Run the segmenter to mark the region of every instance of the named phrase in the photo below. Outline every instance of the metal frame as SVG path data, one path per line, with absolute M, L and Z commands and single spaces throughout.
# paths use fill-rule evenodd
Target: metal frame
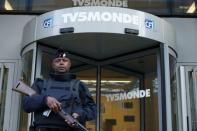
M 100 114 L 101 110 L 100 112 L 101 100 L 101 87 L 100 89 L 101 85 L 101 66 L 98 65 L 97 68 L 97 76 L 96 91 L 96 98 L 97 112 L 96 127 L 96 131 L 100 131 L 100 128 L 101 120 Z
M 190 110 L 191 108 L 190 104 L 190 100 L 189 95 L 190 97 L 189 90 L 189 72 L 192 72 L 195 67 L 197 67 L 197 63 L 187 63 L 179 62 L 177 66 L 180 68 L 177 68 L 177 74 L 178 78 L 177 85 L 177 92 L 178 110 L 178 115 L 179 119 L 177 119 L 178 121 L 179 126 L 177 127 L 179 128 L 178 131 L 188 131 L 192 130 L 191 119 L 191 115 L 192 115 Z
M 159 112 L 162 112 L 160 113 L 159 114 L 159 129 L 160 131 L 164 131 L 163 126 L 163 111 L 162 102 L 163 102 L 162 99 L 163 101 L 162 92 L 162 85 L 161 87 L 162 83 L 161 80 L 162 82 L 162 76 L 161 78 L 162 70 L 161 72 L 162 68 L 161 70 L 162 66 L 161 61 L 161 56 L 159 52 L 157 54 L 157 68 L 158 82 L 160 86 L 160 88 L 158 90 L 158 95 L 161 97 L 158 97 L 158 106 Z
M 0 70 L 1 68 L 0 73 L 0 83 L 4 82 L 3 81 L 3 74 L 4 70 L 3 65 L 4 64 L 0 63 Z M 0 93 L 2 89 L 2 84 L 0 84 Z
M 31 84 L 33 84 L 34 80 L 34 78 L 36 70 L 36 59 L 37 53 L 36 55 L 37 49 L 37 43 L 35 42 L 25 47 L 21 53 L 21 56 L 26 55 L 24 54 L 32 50 L 33 50 L 33 56 L 32 63 L 32 67 L 31 80 Z M 28 116 L 28 123 L 26 129 L 27 127 L 27 131 L 29 131 L 29 125 L 30 127 L 32 120 L 33 122 L 34 117 L 33 119 L 32 115 L 33 117 L 33 113 L 29 113 Z
M 141 51 L 134 53 L 128 54 L 121 56 L 115 57 L 105 60 L 101 61 L 97 61 L 89 58 L 85 58 L 74 54 L 70 54 L 72 59 L 80 61 L 97 67 L 97 82 L 96 89 L 97 97 L 96 95 L 97 111 L 96 130 L 99 131 L 100 129 L 100 107 L 101 99 L 100 101 L 101 95 L 101 87 L 100 89 L 101 83 L 100 84 L 101 78 L 101 70 L 103 66 L 106 66 L 108 68 L 116 69 L 120 67 L 115 67 L 113 64 L 117 62 L 119 62 L 133 59 L 149 55 L 153 54 L 157 55 L 157 63 L 158 77 L 162 77 L 158 79 L 160 79 L 160 81 L 165 81 L 163 77 L 159 75 L 161 75 L 162 69 L 164 72 L 164 68 L 160 65 L 163 65 L 169 58 L 167 60 L 166 56 L 165 59 L 160 57 L 162 53 L 161 51 L 160 53 L 158 48 L 152 48 L 154 49 L 150 49 Z M 165 119 L 165 115 L 164 112 L 168 109 L 163 109 L 165 104 L 162 103 L 166 100 L 164 100 L 166 96 L 163 96 L 162 93 L 166 90 L 162 90 L 162 88 L 165 88 L 164 83 L 160 82 L 160 88 L 158 94 L 158 103 L 159 107 L 158 108 L 159 112 L 163 112 L 163 113 L 159 113 L 159 127 L 160 131 L 165 131 L 165 129 L 167 129 L 165 124 L 163 124 Z M 37 58 L 36 63 L 37 67 L 36 68 L 37 72 L 35 73 L 36 77 L 38 77 L 37 74 L 38 74 L 41 63 L 41 51 L 44 50 L 50 52 L 54 52 L 56 48 L 52 48 L 44 45 L 39 45 L 37 51 Z M 136 73 L 131 71 L 130 72 L 126 72 L 141 78 L 139 79 L 143 79 L 143 74 L 141 74 L 137 72 Z M 121 68 L 117 71 L 121 72 L 125 72 L 125 69 Z M 145 123 L 144 123 L 141 128 L 141 131 L 143 131 L 145 128 Z M 88 65 L 83 65 L 82 67 L 86 68 L 90 67 Z M 78 70 L 78 68 L 74 69 L 77 70 Z M 169 98 L 168 103 L 170 99 L 171 98 Z M 140 117 L 143 118 L 145 117 Z M 162 62 L 163 59 L 163 63 Z
M 194 117 L 195 115 L 195 121 L 196 119 L 195 124 L 195 129 L 197 129 L 197 98 L 196 93 L 197 95 L 197 73 L 196 75 L 197 71 L 197 67 L 194 67 L 194 68 L 191 73 L 192 73 L 193 87 L 194 87 L 193 90 L 194 88 L 193 93 L 194 99 L 195 101 L 196 100 L 195 102 L 194 100 L 195 108 L 196 109 L 195 112 Z M 191 131 L 193 127 L 193 125 L 189 125 L 191 126 Z M 190 112 L 191 116 L 192 114 L 191 113 L 191 109 Z M 192 124 L 192 121 L 189 123 Z M 189 93 L 191 93 L 190 90 Z
M 186 102 L 187 104 L 186 100 L 187 102 L 186 93 L 186 87 L 185 74 L 185 70 L 184 66 L 180 66 L 180 81 L 181 93 L 181 97 L 182 105 L 181 103 L 182 107 L 182 113 L 181 111 L 182 115 L 181 113 L 182 119 L 182 131 L 187 131 L 188 128 L 187 123 L 187 106 Z
M 170 74 L 169 59 L 169 49 L 167 45 L 166 44 L 162 44 L 164 45 L 164 63 L 165 79 L 165 83 L 166 99 L 166 116 L 167 116 L 166 118 L 167 122 L 166 120 L 167 124 L 167 131 L 172 131 L 172 117 L 171 113 L 172 115 L 171 104 L 171 95 L 170 80 Z
M 1 83 L 1 84 L 3 83 L 3 79 L 4 69 L 7 68 L 9 70 L 7 79 L 6 92 L 5 105 L 4 109 L 5 107 L 5 113 L 4 111 L 3 117 L 4 121 L 2 129 L 5 130 L 12 130 L 16 128 L 17 126 L 16 122 L 17 124 L 16 118 L 14 122 L 13 116 L 15 112 L 16 114 L 14 115 L 18 115 L 17 114 L 15 110 L 19 108 L 18 107 L 17 104 L 15 108 L 10 108 L 14 105 L 11 104 L 15 104 L 13 100 L 14 100 L 13 92 L 11 91 L 13 84 L 14 86 L 15 74 L 15 63 L 0 63 L 1 69 L 1 78 L 0 76 L 1 80 L 0 79 Z M 1 88 L 0 92 L 2 92 L 2 86 L 3 85 L 1 85 L 0 89 Z
M 11 110 L 9 114 L 10 114 L 10 118 L 9 123 L 10 121 L 9 130 L 14 130 L 18 129 L 18 123 L 19 123 L 18 119 L 20 107 L 19 104 L 20 106 L 20 97 L 21 97 L 18 93 L 14 92 L 13 92 L 9 90 L 9 92 L 12 92 L 12 94 L 10 98 L 8 99 L 11 100 L 12 105 L 11 106 Z M 15 84 L 18 79 L 20 74 L 19 75 L 20 70 L 19 66 L 20 64 L 19 60 L 0 60 L 0 68 L 3 69 L 3 66 L 7 66 L 12 68 L 13 66 L 13 73 L 14 71 L 12 78 L 13 76 L 13 81 L 10 81 L 8 82 L 13 85 L 10 87 L 14 86 L 14 82 Z M 2 78 L 3 72 L 2 70 L 1 72 L 0 74 L 1 74 L 0 78 Z M 0 79 L 0 84 L 1 82 L 2 84 L 2 79 Z M 1 93 L 1 90 L 0 91 Z M 0 85 L 1 86 L 1 84 Z M 1 87 L 0 88 L 1 89 Z
M 182 118 L 180 122 L 182 125 L 183 131 L 184 129 L 191 130 L 192 130 L 192 117 L 193 115 L 196 116 L 196 114 L 192 114 L 191 112 L 191 108 L 190 93 L 191 93 L 190 90 L 191 87 L 190 82 L 192 78 L 193 85 L 197 86 L 197 84 L 194 76 L 191 75 L 195 75 L 196 69 L 197 69 L 197 65 L 188 65 L 186 66 L 180 66 L 180 78 L 181 94 L 182 95 L 181 98 L 182 102 L 181 104 L 182 108 L 181 117 Z M 196 96 L 197 90 L 195 87 L 194 89 L 194 97 L 197 97 Z M 197 101 L 194 103 L 196 103 L 195 106 L 196 106 L 195 109 L 197 109 Z M 196 98 L 193 99 L 195 100 L 197 99 Z M 195 74 L 192 74 L 193 73 Z
M 191 109 L 190 111 L 191 108 L 190 99 L 189 95 L 190 97 L 190 90 L 189 92 L 190 85 L 190 81 L 189 83 L 190 79 L 190 74 L 188 73 L 192 72 L 193 72 L 193 71 L 192 67 L 185 67 L 184 65 L 185 80 L 185 88 L 186 102 L 184 105 L 186 105 L 187 109 L 186 108 L 187 114 L 186 113 L 187 117 L 187 122 L 186 120 L 187 124 L 186 122 L 187 126 L 187 129 L 192 130 L 192 125 L 191 120 L 192 122 L 191 117 Z
M 178 107 L 176 108 L 180 109 L 178 111 L 178 116 L 176 116 L 180 119 L 176 119 L 179 121 L 177 121 L 178 125 L 178 129 L 176 130 L 180 131 L 183 131 L 182 124 L 182 118 L 181 120 L 182 116 L 182 112 L 181 107 L 182 109 L 182 105 L 181 102 L 182 104 L 181 97 L 181 88 L 179 88 L 180 86 L 180 68 L 178 68 L 176 69 L 177 83 L 177 101 Z

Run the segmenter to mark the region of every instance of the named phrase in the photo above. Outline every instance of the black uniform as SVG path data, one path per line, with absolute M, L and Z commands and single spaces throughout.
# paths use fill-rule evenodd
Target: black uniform
M 42 129 L 41 131 L 74 131 L 75 129 L 68 126 L 63 119 L 57 114 L 53 112 L 50 113 L 48 117 L 42 113 L 46 113 L 48 108 L 46 104 L 45 99 L 47 96 L 51 96 L 56 98 L 62 105 L 62 109 L 66 112 L 71 113 L 69 114 L 75 113 L 79 114 L 79 122 L 84 125 L 86 121 L 95 119 L 96 115 L 96 106 L 88 89 L 84 83 L 80 81 L 75 79 L 75 75 L 67 73 L 65 74 L 51 74 L 51 78 L 46 80 L 38 79 L 37 78 L 32 87 L 39 95 L 35 95 L 30 97 L 26 95 L 23 99 L 23 107 L 26 112 L 35 112 L 35 119 L 34 124 L 37 129 L 43 128 Z M 50 129 L 52 128 L 53 130 Z

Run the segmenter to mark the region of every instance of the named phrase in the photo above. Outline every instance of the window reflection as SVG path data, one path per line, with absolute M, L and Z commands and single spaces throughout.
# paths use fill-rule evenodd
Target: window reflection
M 22 11 L 30 13 L 44 13 L 53 10 L 71 7 L 80 6 L 91 6 L 89 5 L 98 6 L 116 6 L 124 8 L 129 8 L 139 10 L 153 14 L 158 15 L 191 15 L 195 16 L 197 15 L 196 6 L 196 2 L 193 0 L 176 0 L 172 1 L 160 0 L 155 1 L 145 0 L 136 1 L 132 0 L 87 0 L 89 1 L 81 0 L 61 0 L 63 1 L 57 0 L 41 0 L 43 1 L 37 0 L 4 0 L 0 1 L 0 10 L 9 12 L 12 11 L 17 11 L 21 12 Z M 113 1 L 118 1 L 123 4 L 121 7 L 120 5 Z M 112 4 L 106 4 L 108 3 L 114 3 Z M 125 4 L 126 2 L 126 6 L 123 6 Z
M 188 100 L 190 104 L 190 108 L 187 109 L 189 110 L 191 114 L 191 119 L 190 117 L 191 123 L 191 127 L 192 129 L 190 130 L 195 131 L 197 131 L 197 98 L 196 100 L 197 96 L 196 98 L 197 88 L 197 75 L 196 66 L 191 67 L 193 68 L 192 71 L 190 71 L 188 75 L 189 75 L 189 93 Z
M 122 75 L 120 72 L 120 74 L 116 72 L 104 69 L 102 71 L 102 79 L 106 80 L 107 79 L 113 82 L 102 82 L 101 85 L 101 94 L 102 92 L 101 99 L 101 130 L 104 131 L 110 131 L 131 130 L 140 131 L 140 100 L 138 99 L 129 100 L 127 95 L 124 94 L 127 92 L 134 92 L 140 88 L 139 82 L 139 78 L 134 77 L 130 76 L 120 77 Z M 110 73 L 108 75 L 112 74 L 111 78 L 107 77 L 106 73 Z M 118 77 L 119 75 L 119 79 L 118 81 Z
M 5 69 L 2 69 L 3 73 L 2 79 L 2 83 L 0 83 L 1 84 L 3 85 L 0 85 L 1 86 L 0 99 L 0 131 L 3 131 L 3 126 L 6 121 L 4 121 L 5 112 L 6 108 L 5 110 L 6 101 L 6 97 L 7 93 L 6 94 L 7 89 L 8 81 L 9 68 L 6 68 L 5 66 L 1 66 Z M 1 67 L 0 70 L 1 72 Z
M 175 58 L 171 55 L 169 55 L 169 62 L 170 66 L 169 64 L 170 70 L 170 78 L 171 94 L 171 99 L 172 115 L 172 127 L 174 131 L 178 131 L 177 125 L 178 121 L 178 111 L 177 106 L 178 108 L 177 93 L 177 85 L 176 70 L 176 62 L 177 62 Z
M 102 72 L 101 93 L 101 131 L 121 131 L 119 130 L 126 131 L 159 131 L 159 127 L 158 104 L 158 88 L 160 87 L 158 82 L 157 69 L 156 55 L 150 55 L 152 56 L 147 56 L 114 64 L 109 67 L 103 67 Z
M 31 79 L 32 67 L 33 51 L 34 50 L 30 50 L 30 51 L 23 55 L 22 60 L 22 78 L 25 83 L 29 85 L 31 84 Z M 20 131 L 27 131 L 28 119 L 28 114 L 26 113 L 22 110 L 21 110 L 20 115 L 19 130 Z M 20 108 L 22 109 L 22 107 Z
M 77 75 L 77 79 L 79 79 L 85 83 L 87 85 L 90 92 L 95 102 L 96 102 L 96 68 L 92 66 L 91 66 L 87 69 L 84 70 L 83 67 L 82 69 L 83 65 L 80 70 L 80 66 L 76 66 L 76 63 L 75 63 L 71 70 L 71 72 L 75 73 Z M 89 131 L 96 131 L 96 120 L 91 120 L 93 121 L 87 121 L 86 123 L 86 127 L 88 130 Z

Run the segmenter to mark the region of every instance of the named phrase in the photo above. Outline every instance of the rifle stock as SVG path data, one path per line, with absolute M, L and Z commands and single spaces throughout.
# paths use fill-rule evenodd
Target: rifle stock
M 32 96 L 37 94 L 35 90 L 33 90 L 33 89 L 23 82 L 22 81 L 18 81 L 16 85 L 17 86 L 15 86 L 11 89 L 13 90 L 20 93 L 30 96 Z M 69 114 L 62 109 L 57 113 L 63 118 L 63 119 L 69 121 L 69 122 L 74 124 L 76 128 L 78 128 L 83 131 L 88 131 L 88 129 L 86 128 L 75 119 Z
M 18 81 L 16 85 L 17 86 L 15 86 L 11 89 L 13 90 L 20 93 L 30 96 L 37 94 L 35 93 L 37 92 L 28 86 L 28 85 L 21 81 Z

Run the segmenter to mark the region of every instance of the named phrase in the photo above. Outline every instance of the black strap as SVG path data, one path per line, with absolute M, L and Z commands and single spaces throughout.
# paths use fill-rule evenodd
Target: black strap
M 79 98 L 79 86 L 78 86 L 80 82 L 81 81 L 74 79 L 76 80 L 72 80 L 70 86 L 71 84 L 71 86 L 70 90 L 74 98 L 80 99 Z
M 75 79 L 73 80 L 71 80 L 70 85 L 71 85 L 70 90 L 72 95 L 71 98 L 71 106 L 70 111 L 71 113 L 74 106 L 75 102 L 75 99 L 79 99 L 76 101 L 80 100 L 79 95 L 79 86 L 78 85 L 80 81 Z
M 42 93 L 51 87 L 52 80 L 51 79 L 47 80 L 49 79 L 44 79 L 43 82 L 43 88 L 41 93 Z

